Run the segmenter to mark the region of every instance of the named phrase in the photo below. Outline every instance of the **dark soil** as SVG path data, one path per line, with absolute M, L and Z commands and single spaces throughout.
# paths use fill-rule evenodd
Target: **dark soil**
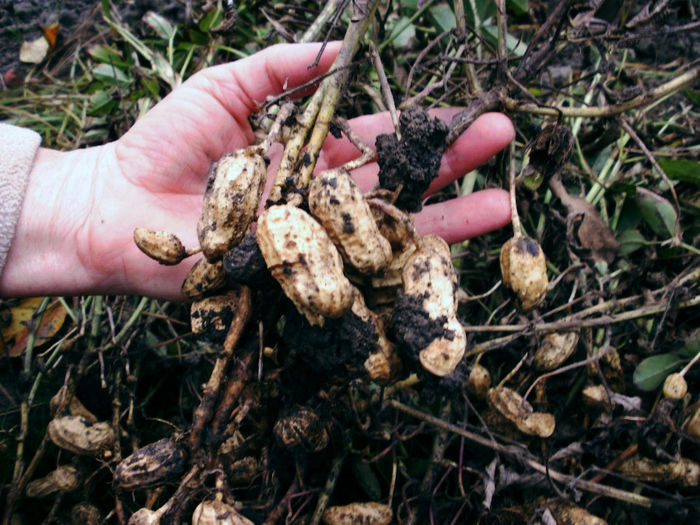
M 448 126 L 438 118 L 431 119 L 425 110 L 414 106 L 404 111 L 399 118 L 400 140 L 393 134 L 379 135 L 376 140 L 378 163 L 380 167 L 379 180 L 381 187 L 392 191 L 403 186 L 395 204 L 400 208 L 410 212 L 418 212 L 422 207 L 423 193 L 427 190 L 431 182 L 437 177 L 442 155 L 446 147 L 445 139 L 448 132 Z
M 19 63 L 19 53 L 22 42 L 35 40 L 41 36 L 42 30 L 56 21 L 59 25 L 58 38 L 55 47 L 50 51 L 50 55 L 59 56 L 71 53 L 78 43 L 88 40 L 95 31 L 95 22 L 101 21 L 103 17 L 100 2 L 87 0 L 0 0 L 0 75 L 10 84 L 20 83 L 32 65 Z M 138 34 L 142 17 L 149 11 L 156 11 L 174 22 L 183 22 L 185 10 L 184 6 L 173 0 L 140 0 L 128 2 L 113 2 L 112 16 L 126 24 Z

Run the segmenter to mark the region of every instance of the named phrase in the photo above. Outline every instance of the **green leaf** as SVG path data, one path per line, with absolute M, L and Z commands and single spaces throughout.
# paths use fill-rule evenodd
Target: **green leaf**
M 415 38 L 416 32 L 415 26 L 411 23 L 407 17 L 403 17 L 396 21 L 396 22 L 393 26 L 389 36 L 388 41 L 392 42 L 394 47 L 398 49 L 409 47 L 414 38 Z
M 520 57 L 524 54 L 527 48 L 527 44 L 525 42 L 507 32 L 506 37 L 506 48 L 512 56 Z M 497 45 L 498 37 L 498 27 L 494 24 L 483 24 L 483 32 L 484 36 L 488 42 L 495 47 Z
M 692 359 L 696 354 L 700 353 L 700 330 L 698 330 L 690 335 L 685 341 L 683 347 L 679 350 L 679 354 L 683 357 L 690 359 Z
M 694 90 L 689 88 L 684 90 L 683 89 L 683 93 L 686 97 L 690 101 L 696 106 L 700 106 L 700 91 Z
M 177 31 L 176 27 L 159 14 L 152 11 L 149 11 L 144 17 L 143 21 L 147 24 L 162 38 L 169 41 L 174 36 Z
M 619 255 L 624 256 L 628 255 L 641 248 L 645 245 L 646 241 L 640 232 L 633 229 L 622 231 L 618 236 L 617 239 L 620 244 Z
M 668 375 L 676 371 L 684 364 L 686 360 L 682 358 L 676 353 L 666 353 L 649 357 L 640 362 L 633 374 L 633 381 L 636 387 L 644 391 L 652 391 L 659 387 Z
M 223 18 L 223 10 L 219 7 L 211 10 L 202 20 L 199 24 L 199 29 L 204 32 L 208 32 L 215 28 L 222 22 Z
M 672 159 L 660 158 L 658 160 L 659 164 L 669 178 L 683 182 L 688 182 L 700 186 L 700 162 L 684 159 Z
M 130 68 L 130 64 L 124 60 L 122 56 L 116 51 L 110 47 L 102 45 L 94 45 L 88 49 L 89 55 L 95 60 L 102 63 L 111 64 L 117 67 L 126 69 Z
M 457 24 L 456 18 L 451 8 L 446 3 L 442 3 L 430 8 L 429 11 L 430 16 L 433 22 L 440 32 L 448 31 L 455 28 Z
M 519 16 L 526 14 L 528 11 L 528 4 L 527 0 L 507 0 L 506 4 L 507 8 L 507 11 Z
M 674 234 L 676 219 L 676 211 L 668 200 L 644 188 L 639 187 L 637 190 L 637 204 L 644 219 L 658 236 L 662 238 L 669 238 Z
M 117 100 L 113 99 L 106 91 L 101 90 L 94 93 L 90 98 L 90 104 L 88 108 L 88 113 L 90 116 L 105 115 L 110 113 L 118 104 Z
M 354 457 L 351 464 L 354 477 L 371 501 L 379 501 L 382 497 L 382 491 L 380 482 L 376 474 L 369 463 L 365 462 L 359 457 Z
M 126 87 L 134 81 L 127 73 L 111 64 L 100 63 L 92 70 L 95 77 L 104 82 L 111 85 L 118 83 L 121 87 Z

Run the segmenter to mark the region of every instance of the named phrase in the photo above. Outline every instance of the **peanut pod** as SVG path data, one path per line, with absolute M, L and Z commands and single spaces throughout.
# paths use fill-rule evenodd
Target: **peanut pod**
M 322 326 L 325 318 L 338 318 L 351 308 L 354 298 L 353 287 L 344 275 L 342 258 L 324 229 L 311 215 L 296 207 L 287 204 L 271 206 L 259 218 L 256 234 L 259 246 L 266 264 L 272 275 L 278 282 L 287 296 L 312 325 Z
M 47 433 L 52 442 L 61 448 L 68 450 L 76 454 L 97 456 L 110 451 L 116 439 L 115 433 L 108 422 L 92 422 L 82 416 L 69 416 L 56 417 L 48 423 Z
M 156 486 L 167 482 L 175 478 L 184 471 L 186 455 L 185 450 L 177 444 L 173 438 L 165 438 L 140 448 L 119 463 L 116 468 L 114 477 L 116 485 L 123 489 L 131 490 Z
M 208 293 L 221 289 L 226 283 L 226 278 L 222 262 L 210 263 L 206 258 L 202 258 L 191 268 L 182 284 L 181 290 L 184 295 L 191 299 L 196 300 L 202 299 Z
M 490 406 L 504 417 L 516 425 L 519 430 L 525 434 L 530 435 L 536 435 L 543 438 L 551 436 L 555 428 L 555 420 L 552 414 L 546 413 L 534 412 L 533 408 L 528 402 L 524 402 L 523 398 L 516 392 L 510 388 L 502 387 L 490 388 L 487 394 L 487 399 Z
M 392 257 L 392 251 L 388 240 L 381 235 L 371 210 L 355 181 L 347 170 L 338 168 L 324 171 L 314 178 L 310 184 L 308 200 L 311 214 L 321 223 L 346 262 L 363 274 L 374 274 L 388 265 Z
M 229 249 L 237 244 L 245 234 L 256 213 L 266 177 L 266 163 L 258 148 L 249 147 L 224 156 L 213 166 L 205 192 L 202 212 L 197 225 L 198 238 L 205 257 L 211 262 L 219 261 Z
M 134 241 L 138 248 L 145 254 L 155 260 L 164 265 L 176 265 L 189 255 L 182 243 L 176 235 L 166 231 L 156 231 L 145 228 L 135 228 L 133 235 Z
M 410 297 L 414 303 L 413 315 L 423 319 L 420 324 L 431 325 L 432 339 L 418 349 L 418 356 L 422 367 L 435 375 L 442 377 L 453 372 L 463 357 L 466 347 L 466 335 L 464 329 L 456 316 L 458 303 L 456 298 L 457 276 L 451 261 L 449 247 L 445 241 L 433 234 L 423 237 L 422 245 L 408 260 L 402 272 L 404 302 Z M 403 340 L 411 338 L 410 327 L 403 327 Z M 415 330 L 422 330 L 417 325 Z
M 531 238 L 519 236 L 509 239 L 502 247 L 500 254 L 500 266 L 504 285 L 514 292 L 523 311 L 528 311 L 541 303 L 544 299 L 547 291 L 548 281 L 545 256 L 539 244 Z

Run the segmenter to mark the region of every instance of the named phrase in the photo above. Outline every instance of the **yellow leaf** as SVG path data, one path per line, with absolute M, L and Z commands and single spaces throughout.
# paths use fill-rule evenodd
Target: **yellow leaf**
M 20 356 L 24 352 L 30 333 L 31 320 L 42 301 L 43 297 L 36 297 L 22 300 L 10 310 L 12 318 L 10 324 L 0 330 L 2 337 L 0 341 L 0 355 L 12 357 Z M 67 312 L 60 302 L 56 300 L 48 305 L 42 317 L 40 326 L 35 331 L 35 340 L 34 345 L 38 347 L 53 337 L 63 325 Z

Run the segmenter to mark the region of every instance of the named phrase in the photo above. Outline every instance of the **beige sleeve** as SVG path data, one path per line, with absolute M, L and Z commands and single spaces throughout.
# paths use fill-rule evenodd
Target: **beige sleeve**
M 6 124 L 0 122 L 0 274 L 4 267 L 11 243 L 14 237 L 17 222 L 19 217 L 31 170 L 36 154 L 41 142 L 41 138 L 39 134 L 31 130 Z

